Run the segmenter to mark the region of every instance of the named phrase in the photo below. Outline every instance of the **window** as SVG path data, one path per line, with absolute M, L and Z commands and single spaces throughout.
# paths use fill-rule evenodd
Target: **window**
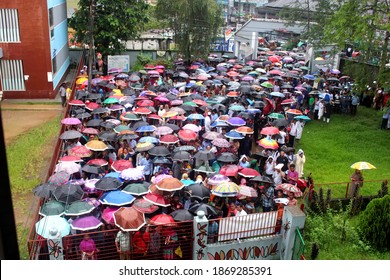
M 22 60 L 0 60 L 0 77 L 3 91 L 24 91 L 25 89 L 24 78 L 23 65 Z
M 52 70 L 54 75 L 57 71 L 58 71 L 57 66 L 56 56 L 54 56 L 54 58 L 52 60 Z
M 0 9 L 0 42 L 10 43 L 15 42 L 20 42 L 20 35 L 19 28 L 18 13 L 16 9 Z
M 50 30 L 50 37 L 53 38 L 54 36 L 54 28 Z
M 53 17 L 54 19 L 53 12 L 53 8 L 49 8 L 49 26 L 52 27 L 54 22 Z

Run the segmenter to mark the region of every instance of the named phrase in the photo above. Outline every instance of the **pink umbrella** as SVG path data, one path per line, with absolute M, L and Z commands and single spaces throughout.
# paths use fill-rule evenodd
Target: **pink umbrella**
M 198 138 L 197 134 L 193 131 L 188 129 L 184 129 L 179 131 L 178 135 L 181 140 L 189 142 L 190 141 L 192 141 Z
M 172 106 L 178 106 L 183 104 L 183 100 L 181 99 L 176 99 L 170 102 Z
M 61 123 L 67 125 L 77 125 L 81 124 L 81 121 L 77 118 L 65 118 L 61 120 Z
M 220 170 L 219 169 L 219 174 L 221 174 L 227 176 L 236 176 L 238 173 L 240 169 L 241 168 L 237 165 L 233 165 L 230 164 L 222 166 Z
M 170 135 L 165 135 L 160 138 L 160 143 L 165 144 L 175 144 L 179 142 L 180 141 L 179 138 L 174 135 L 168 134 Z
M 173 178 L 173 176 L 165 174 L 160 174 L 162 175 L 157 175 L 153 181 L 152 182 L 153 184 L 157 184 L 162 180 L 166 178 Z
M 157 127 L 155 131 L 152 133 L 159 136 L 171 134 L 173 131 L 170 127 L 166 126 L 159 126 L 161 127 Z
M 194 132 L 198 132 L 202 129 L 200 127 L 194 124 L 188 123 L 190 124 L 185 124 L 187 125 L 183 126 L 183 129 L 187 129 L 192 131 Z
M 143 198 L 147 201 L 155 205 L 159 206 L 166 207 L 171 205 L 169 200 L 164 197 L 161 195 L 153 193 L 147 193 Z
M 133 167 L 132 163 L 128 160 L 119 159 L 119 160 L 114 161 L 112 165 L 111 166 L 112 169 L 117 172 L 120 172 L 126 169 L 131 168 Z
M 254 169 L 250 168 L 245 168 L 241 169 L 238 173 L 240 175 L 244 177 L 251 178 L 255 177 L 260 175 L 260 173 Z
M 143 198 L 138 198 L 140 199 L 136 199 L 133 203 L 133 208 L 142 213 L 144 213 L 149 214 L 154 212 L 159 209 L 159 207 L 148 201 Z
M 113 216 L 114 212 L 115 212 L 120 208 L 118 207 L 106 207 L 102 212 L 102 216 L 101 216 L 104 221 L 109 224 L 113 225 L 115 224 Z
M 108 165 L 108 162 L 106 160 L 102 159 L 92 159 L 87 162 L 88 165 L 92 165 L 103 166 Z
M 85 128 L 81 131 L 81 132 L 85 134 L 90 134 L 95 135 L 99 134 L 99 131 L 97 129 L 89 127 Z
M 75 146 L 68 150 L 68 155 L 72 156 L 76 156 L 81 158 L 86 157 L 90 157 L 92 155 L 92 151 L 87 148 L 84 146 Z
M 225 139 L 221 138 L 217 138 L 213 140 L 211 141 L 213 142 L 211 142 L 214 146 L 222 148 L 229 148 L 231 146 L 230 142 Z

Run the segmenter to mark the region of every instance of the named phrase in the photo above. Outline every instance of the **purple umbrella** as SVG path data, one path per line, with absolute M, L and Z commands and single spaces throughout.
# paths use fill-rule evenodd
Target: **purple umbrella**
M 245 120 L 241 119 L 243 118 L 237 117 L 233 117 L 228 119 L 227 123 L 232 126 L 242 126 L 246 124 Z
M 104 224 L 97 218 L 93 216 L 85 216 L 75 219 L 71 224 L 71 228 L 75 230 L 86 231 L 96 229 L 102 225 Z
M 67 125 L 77 125 L 81 124 L 81 122 L 78 118 L 74 118 L 70 117 L 71 118 L 65 118 L 61 120 L 61 123 Z
M 214 186 L 218 185 L 225 182 L 229 182 L 231 180 L 226 176 L 221 174 L 217 174 L 208 179 L 207 183 Z
M 337 69 L 332 69 L 329 71 L 333 74 L 337 74 L 336 75 L 340 74 L 340 71 Z
M 183 100 L 179 99 L 174 99 L 176 100 L 171 101 L 171 105 L 174 106 L 178 106 L 183 104 Z
M 113 105 L 109 108 L 107 108 L 111 111 L 119 111 L 124 109 L 124 107 L 122 105 L 116 104 L 114 105 Z
M 283 60 L 282 58 L 283 62 L 288 63 L 292 62 L 295 60 L 293 58 L 289 56 L 285 56 L 284 58 L 283 56 Z
M 104 80 L 100 79 L 102 78 L 95 78 L 91 80 L 91 84 L 94 85 L 96 85 Z
M 252 76 L 248 75 L 244 76 L 240 79 L 243 81 L 246 81 L 250 82 L 254 80 L 254 78 Z

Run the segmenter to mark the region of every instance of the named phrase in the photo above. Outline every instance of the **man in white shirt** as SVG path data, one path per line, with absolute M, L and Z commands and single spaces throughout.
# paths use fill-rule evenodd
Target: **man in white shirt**
M 205 115 L 204 123 L 205 125 L 205 130 L 206 132 L 211 131 L 211 117 L 210 119 L 211 112 L 206 112 Z
M 296 127 L 296 136 L 295 138 L 294 147 L 298 144 L 302 136 L 302 135 L 304 124 L 303 120 L 300 119 L 300 120 L 296 122 L 297 126 Z
M 288 145 L 289 147 L 293 147 L 294 146 L 295 138 L 297 134 L 297 122 L 294 118 L 291 122 L 290 130 L 289 135 L 289 140 Z
M 239 203 L 236 208 L 237 211 L 236 216 L 243 216 L 247 215 L 246 211 L 243 209 L 243 205 L 240 203 Z

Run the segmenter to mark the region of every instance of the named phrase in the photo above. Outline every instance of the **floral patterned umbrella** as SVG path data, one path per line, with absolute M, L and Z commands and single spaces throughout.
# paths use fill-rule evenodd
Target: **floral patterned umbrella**
M 117 172 L 120 172 L 128 168 L 130 168 L 132 167 L 132 163 L 128 160 L 121 159 L 114 161 L 112 165 L 111 166 L 112 169 Z
M 92 151 L 86 147 L 84 146 L 75 146 L 68 150 L 68 155 L 72 156 L 76 156 L 81 158 L 88 157 L 92 156 Z
M 213 142 L 211 142 L 214 146 L 222 148 L 229 148 L 231 146 L 230 142 L 225 139 L 221 138 L 217 138 L 213 140 L 211 141 Z
M 68 182 L 70 178 L 70 174 L 64 171 L 60 171 L 56 173 L 55 173 L 49 177 L 48 182 L 50 185 L 55 186 L 61 186 L 67 182 Z

